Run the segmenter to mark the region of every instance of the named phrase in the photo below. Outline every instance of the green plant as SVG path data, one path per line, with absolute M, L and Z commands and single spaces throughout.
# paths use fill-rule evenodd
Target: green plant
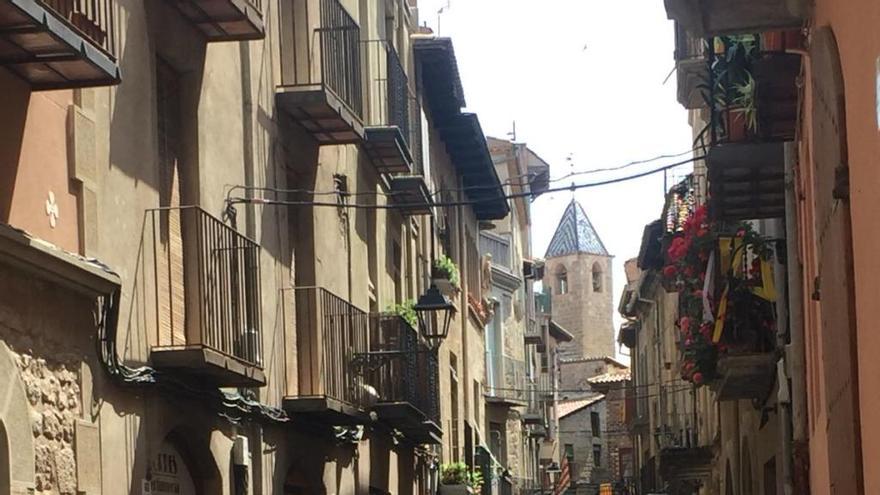
M 465 485 L 470 487 L 477 491 L 481 488 L 483 481 L 482 473 L 478 470 L 470 471 L 465 463 L 459 462 L 441 465 L 441 484 L 446 485 Z
M 398 316 L 408 323 L 411 327 L 415 328 L 418 324 L 417 314 L 414 308 L 416 302 L 410 299 L 399 304 L 393 304 L 388 307 L 386 311 L 391 314 Z
M 445 278 L 449 280 L 454 287 L 459 287 L 460 278 L 459 269 L 449 257 L 441 254 L 438 259 L 434 261 L 433 267 L 435 271 L 439 272 Z
M 739 108 L 739 116 L 744 119 L 748 129 L 753 132 L 757 132 L 758 121 L 757 114 L 756 83 L 750 72 L 746 74 L 746 82 L 737 84 L 734 87 L 736 95 L 731 102 Z

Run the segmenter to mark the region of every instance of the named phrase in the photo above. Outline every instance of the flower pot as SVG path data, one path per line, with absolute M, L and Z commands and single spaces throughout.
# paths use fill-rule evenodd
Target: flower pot
M 745 114 L 745 110 L 740 108 L 733 108 L 728 111 L 726 132 L 727 142 L 735 143 L 744 142 L 748 140 L 750 134 L 748 126 L 747 118 Z
M 802 35 L 800 29 L 793 29 L 789 30 L 768 32 L 761 34 L 761 50 L 765 52 L 782 52 L 786 50 L 803 48 Z
M 469 486 L 462 484 L 457 485 L 440 485 L 438 494 L 442 495 L 471 495 L 475 493 Z

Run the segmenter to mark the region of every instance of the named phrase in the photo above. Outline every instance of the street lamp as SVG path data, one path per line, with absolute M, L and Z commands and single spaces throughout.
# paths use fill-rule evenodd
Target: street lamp
M 418 302 L 413 306 L 417 315 L 421 334 L 431 348 L 437 348 L 448 335 L 450 324 L 456 309 L 453 303 L 443 295 L 433 283 L 426 292 L 418 298 Z

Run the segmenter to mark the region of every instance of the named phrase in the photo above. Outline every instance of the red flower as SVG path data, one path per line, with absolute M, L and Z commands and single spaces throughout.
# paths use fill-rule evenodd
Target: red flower
M 682 331 L 684 332 L 688 332 L 689 330 L 691 321 L 689 317 L 685 316 L 686 317 L 682 317 L 679 321 L 679 325 Z
M 741 238 L 745 236 L 746 232 L 745 228 L 739 228 L 736 233 L 736 237 L 737 237 Z
M 677 268 L 673 265 L 667 265 L 667 266 L 663 268 L 663 274 L 665 278 L 669 279 L 673 279 L 677 274 Z
M 684 268 L 684 274 L 687 278 L 691 278 L 695 275 L 695 270 L 693 266 L 688 266 Z
M 702 373 L 698 372 L 697 372 L 693 374 L 692 379 L 695 384 L 701 384 L 703 381 L 703 377 Z
M 704 228 L 701 227 L 697 232 L 697 234 L 696 234 L 698 238 L 702 238 L 708 235 L 708 230 Z

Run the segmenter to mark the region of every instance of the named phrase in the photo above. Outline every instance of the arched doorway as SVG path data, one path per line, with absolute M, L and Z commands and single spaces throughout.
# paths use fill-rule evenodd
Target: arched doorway
M 189 464 L 172 439 L 167 438 L 160 446 L 151 463 L 151 493 L 155 495 L 173 494 L 186 495 L 197 495 L 196 486 Z
M 825 403 L 821 404 L 827 415 L 828 471 L 830 475 L 830 485 L 838 493 L 862 493 L 862 463 L 860 441 L 857 346 L 855 310 L 852 234 L 849 198 L 849 181 L 844 82 L 836 39 L 829 26 L 814 30 L 811 43 L 812 127 L 814 233 L 817 253 L 816 265 L 817 275 L 812 291 L 820 307 L 821 358 L 817 366 L 824 366 Z
M 160 443 L 152 455 L 149 466 L 150 474 L 151 495 L 218 495 L 222 494 L 220 472 L 211 454 L 208 441 L 193 443 L 186 437 L 173 431 Z

